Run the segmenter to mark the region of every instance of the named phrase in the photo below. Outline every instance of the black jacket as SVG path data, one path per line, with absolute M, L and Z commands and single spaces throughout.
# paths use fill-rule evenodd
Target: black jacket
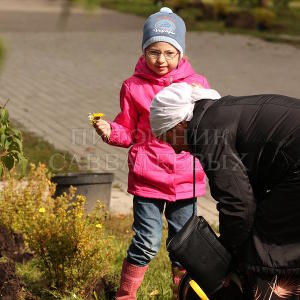
M 212 196 L 218 201 L 221 241 L 240 261 L 242 266 L 253 271 L 274 274 L 300 274 L 300 100 L 278 95 L 256 95 L 240 97 L 226 96 L 217 101 L 209 100 L 201 100 L 196 103 L 192 120 L 188 123 L 188 140 L 191 150 L 200 160 L 208 177 Z

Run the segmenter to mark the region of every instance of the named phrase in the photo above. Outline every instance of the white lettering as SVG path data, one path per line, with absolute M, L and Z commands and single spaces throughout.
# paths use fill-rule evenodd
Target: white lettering
M 165 29 L 154 28 L 154 30 L 153 28 L 154 32 L 162 33 L 166 33 L 175 35 L 175 32 L 171 30 Z

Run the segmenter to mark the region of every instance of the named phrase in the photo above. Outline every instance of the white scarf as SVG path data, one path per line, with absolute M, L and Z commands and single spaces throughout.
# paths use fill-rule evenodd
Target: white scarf
M 202 99 L 212 99 L 216 100 L 221 98 L 220 94 L 215 90 L 211 89 L 206 89 L 198 87 L 195 87 L 184 82 L 185 83 L 174 83 L 160 91 L 154 98 L 150 107 L 150 122 L 153 134 L 158 136 L 168 131 L 184 120 L 189 121 L 192 119 L 195 102 Z

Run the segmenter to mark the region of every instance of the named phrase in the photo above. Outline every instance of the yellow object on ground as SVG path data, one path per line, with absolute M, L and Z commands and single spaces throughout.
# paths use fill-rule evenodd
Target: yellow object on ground
M 195 292 L 200 298 L 202 300 L 209 300 L 209 299 L 205 293 L 197 283 L 193 280 L 192 279 L 189 283 L 192 288 Z
M 88 116 L 92 126 L 93 125 L 95 124 L 97 120 L 101 119 L 104 115 L 103 113 L 90 113 Z

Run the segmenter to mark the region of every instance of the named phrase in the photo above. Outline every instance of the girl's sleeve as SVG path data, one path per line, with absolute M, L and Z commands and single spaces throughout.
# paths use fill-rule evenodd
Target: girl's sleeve
M 135 106 L 132 100 L 128 85 L 125 83 L 123 83 L 120 93 L 120 103 L 121 111 L 116 117 L 113 122 L 109 121 L 111 128 L 111 134 L 109 139 L 108 144 L 121 147 L 128 148 L 133 144 L 136 132 L 137 119 L 138 119 L 137 115 L 137 111 Z

